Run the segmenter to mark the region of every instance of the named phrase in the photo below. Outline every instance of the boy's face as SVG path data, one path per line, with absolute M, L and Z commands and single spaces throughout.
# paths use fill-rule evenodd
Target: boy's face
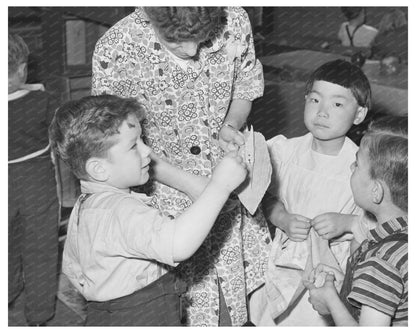
M 367 150 L 364 148 L 360 148 L 356 155 L 356 160 L 351 166 L 352 174 L 350 179 L 350 183 L 355 203 L 362 208 L 371 212 L 372 195 L 372 191 L 374 187 L 374 182 L 370 175 L 370 165 Z
M 149 178 L 149 165 L 151 161 L 150 157 L 151 149 L 143 143 L 141 136 L 142 132 L 140 123 L 135 116 L 131 115 L 122 123 L 119 129 L 120 134 L 115 134 L 114 139 L 118 141 L 108 151 L 108 156 L 105 165 L 109 176 L 108 183 L 113 186 L 122 189 L 126 189 L 133 186 L 141 185 L 147 182 Z
M 304 122 L 306 127 L 316 139 L 326 141 L 336 139 L 345 136 L 348 131 L 355 122 L 357 124 L 363 120 L 357 120 L 357 115 L 365 109 L 359 106 L 350 89 L 347 89 L 339 85 L 325 81 L 315 81 L 310 92 L 305 98 Z

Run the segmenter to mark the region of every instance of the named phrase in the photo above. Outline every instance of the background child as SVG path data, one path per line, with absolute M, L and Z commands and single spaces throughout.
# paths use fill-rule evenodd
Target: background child
M 369 239 L 364 241 L 349 259 L 345 279 L 342 273 L 332 267 L 319 265 L 314 273 L 327 272 L 325 285 L 318 289 L 311 281 L 305 284 L 309 290 L 311 302 L 316 310 L 324 314 L 331 314 L 336 326 L 408 326 L 408 219 L 407 215 L 408 205 L 408 153 L 407 118 L 399 119 L 388 117 L 370 125 L 369 130 L 362 139 L 356 161 L 352 166 L 351 186 L 356 204 L 375 215 L 378 223 L 377 227 L 369 232 Z M 334 279 L 337 284 L 344 281 L 339 295 L 334 286 Z
M 10 307 L 24 287 L 25 293 L 25 316 L 29 325 L 42 325 L 54 316 L 57 288 L 58 240 L 58 230 L 59 208 L 54 170 L 49 150 L 48 127 L 57 105 L 54 99 L 46 92 L 42 84 L 26 84 L 29 50 L 22 37 L 9 33 L 8 40 L 8 234 L 8 302 Z
M 208 184 L 193 204 L 181 215 L 173 220 L 148 205 L 149 198 L 143 194 L 131 192 L 130 187 L 144 184 L 148 181 L 151 149 L 142 142 L 140 121 L 143 116 L 143 110 L 137 101 L 108 95 L 86 97 L 78 101 L 70 102 L 58 109 L 50 129 L 51 140 L 59 155 L 81 181 L 82 194 L 76 204 L 70 218 L 67 238 L 63 255 L 63 271 L 88 301 L 87 312 L 87 325 L 134 325 L 169 326 L 180 325 L 180 296 L 186 290 L 172 273 L 166 271 L 166 265 L 174 266 L 190 257 L 201 245 L 231 192 L 244 180 L 247 172 L 241 158 L 234 152 L 226 155 L 215 170 Z M 156 159 L 158 172 L 164 172 L 167 176 L 183 183 L 192 182 L 195 176 L 175 168 L 160 159 Z
M 277 226 L 269 261 L 265 286 L 252 295 L 251 303 L 252 321 L 257 325 L 328 325 L 327 321 L 313 310 L 305 295 L 295 306 L 289 303 L 302 286 L 301 277 L 310 255 L 311 237 L 319 241 L 318 235 L 327 240 L 352 231 L 353 221 L 351 214 L 363 214 L 354 202 L 349 183 L 351 171 L 349 167 L 354 160 L 357 146 L 345 135 L 353 124 L 357 125 L 363 121 L 370 106 L 371 92 L 368 80 L 360 68 L 342 60 L 336 60 L 324 64 L 313 72 L 306 85 L 304 120 L 309 132 L 305 136 L 288 139 L 280 134 L 268 141 L 273 167 L 272 186 L 268 189 L 271 197 L 266 205 L 266 210 L 270 221 Z M 344 270 L 349 253 L 350 242 L 344 238 L 331 240 L 329 255 Z M 314 233 L 310 232 L 311 225 L 315 228 Z
M 366 22 L 366 9 L 363 7 L 341 7 L 341 11 L 342 11 L 347 20 L 347 21 L 342 23 L 339 29 L 338 34 L 338 38 L 341 42 L 343 46 L 352 47 L 362 47 L 366 48 L 371 47 L 374 40 L 378 33 L 377 29 L 371 26 L 365 24 Z

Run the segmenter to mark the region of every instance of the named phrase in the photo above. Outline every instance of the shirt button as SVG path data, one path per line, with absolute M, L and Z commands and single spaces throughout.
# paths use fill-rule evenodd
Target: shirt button
M 190 148 L 190 152 L 194 155 L 196 155 L 200 154 L 201 150 L 202 149 L 198 146 L 193 146 Z

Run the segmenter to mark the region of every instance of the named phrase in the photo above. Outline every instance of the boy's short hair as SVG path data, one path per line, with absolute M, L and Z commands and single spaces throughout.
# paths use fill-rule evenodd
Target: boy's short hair
M 8 34 L 8 75 L 16 73 L 20 64 L 28 62 L 29 53 L 29 49 L 23 38 L 16 34 Z
M 373 179 L 383 180 L 389 188 L 391 193 L 393 203 L 406 212 L 408 208 L 408 130 L 407 117 L 386 116 L 372 122 L 369 126 L 368 130 L 361 140 L 360 147 L 368 153 L 370 164 L 370 174 Z
M 226 23 L 226 13 L 224 7 L 144 7 L 145 12 L 154 26 L 167 42 L 173 42 L 194 41 L 199 42 L 214 38 L 217 33 L 222 30 Z
M 144 111 L 140 103 L 131 98 L 123 98 L 112 95 L 102 95 L 98 96 L 88 96 L 74 101 L 70 101 L 58 108 L 49 128 L 49 136 L 52 148 L 61 159 L 69 166 L 72 171 L 79 179 L 88 180 L 88 175 L 85 168 L 87 160 L 92 157 L 106 157 L 108 150 L 117 142 L 112 136 L 119 133 L 119 128 L 124 120 L 131 114 L 135 116 L 140 122 L 144 117 Z
M 339 59 L 325 63 L 317 68 L 310 76 L 306 84 L 306 95 L 309 94 L 315 81 L 325 81 L 339 85 L 350 90 L 357 101 L 358 105 L 370 109 L 371 105 L 371 87 L 368 79 L 360 67 L 357 66 L 348 61 Z

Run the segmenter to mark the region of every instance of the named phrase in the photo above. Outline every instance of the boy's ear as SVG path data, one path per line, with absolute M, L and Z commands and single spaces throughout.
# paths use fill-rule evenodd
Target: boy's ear
M 357 125 L 361 123 L 365 118 L 367 114 L 368 110 L 368 108 L 366 107 L 359 106 L 356 112 L 354 120 L 354 125 Z
M 93 179 L 97 181 L 102 182 L 108 180 L 109 177 L 107 168 L 105 163 L 103 159 L 94 157 L 87 160 L 86 165 L 86 170 L 89 176 Z
M 377 180 L 374 180 L 374 182 L 372 190 L 372 199 L 373 203 L 378 204 L 380 204 L 383 200 L 385 194 L 384 192 L 384 188 L 383 183 Z
M 19 65 L 17 71 L 19 78 L 23 81 L 27 80 L 26 79 L 27 73 L 27 63 L 22 63 L 20 64 Z

